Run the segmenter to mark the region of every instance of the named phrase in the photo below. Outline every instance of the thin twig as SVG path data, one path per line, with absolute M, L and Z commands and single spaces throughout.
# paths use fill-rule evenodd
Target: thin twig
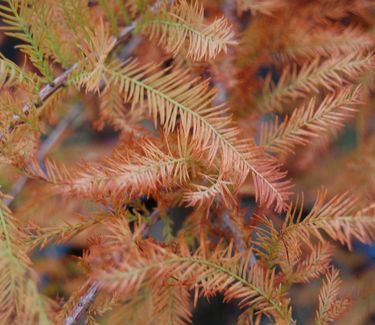
M 246 251 L 247 249 L 246 245 L 242 237 L 241 233 L 231 219 L 227 212 L 223 212 L 223 223 L 225 228 L 228 229 L 232 236 L 233 237 L 236 250 L 240 253 Z M 215 83 L 215 87 L 218 89 L 216 97 L 214 99 L 214 105 L 219 105 L 225 103 L 228 99 L 228 92 L 223 82 L 218 79 Z M 233 13 L 235 8 L 233 1 L 229 0 L 225 0 L 223 11 L 224 11 L 226 17 L 232 21 L 236 20 Z M 250 263 L 250 267 L 257 263 L 255 255 L 251 253 Z M 224 68 L 220 69 L 223 70 Z
M 99 285 L 95 280 L 90 286 L 86 292 L 81 296 L 78 302 L 71 311 L 68 317 L 64 320 L 62 324 L 65 325 L 72 325 L 77 324 L 78 321 L 81 315 L 88 309 L 91 304 L 95 299 L 98 292 Z
M 99 290 L 99 283 L 95 280 L 90 286 L 83 296 L 80 297 L 79 301 L 72 310 L 68 317 L 64 321 L 62 325 L 73 325 L 77 323 L 84 311 L 86 311 L 94 300 Z M 228 214 L 224 213 L 223 217 L 225 226 L 230 230 L 235 240 L 235 244 L 238 251 L 242 252 L 246 250 L 246 246 L 238 230 L 233 223 Z M 148 236 L 152 225 L 154 225 L 158 220 L 160 216 L 159 210 L 155 209 L 150 216 L 150 223 L 144 226 L 142 230 L 142 237 L 145 238 Z M 250 266 L 256 265 L 256 257 L 252 254 L 250 262 Z
M 78 115 L 80 111 L 80 105 L 75 105 L 51 132 L 46 139 L 42 144 L 40 148 L 37 156 L 38 162 L 42 161 L 50 150 L 58 140 L 64 132 L 68 126 L 72 123 Z M 28 180 L 28 176 L 22 175 L 24 176 L 20 176 L 8 194 L 10 197 L 4 200 L 4 205 L 8 206 L 12 203 L 14 199 L 22 190 Z
M 33 107 L 37 108 L 42 106 L 41 103 L 45 102 L 48 98 L 54 94 L 58 89 L 64 86 L 70 75 L 79 67 L 79 63 L 77 62 L 74 64 L 57 77 L 50 83 L 44 86 L 39 92 L 38 104 L 37 106 L 32 103 L 28 103 L 23 106 L 22 110 L 25 115 L 28 115 L 30 111 Z M 122 42 L 134 31 L 137 25 L 140 21 L 140 17 L 128 26 L 122 29 L 118 36 L 114 38 L 113 43 L 112 50 L 118 46 Z M 23 124 L 24 122 L 20 120 L 20 116 L 14 113 L 13 118 L 15 123 L 10 129 L 11 132 L 15 127 Z M 158 0 L 150 9 L 152 13 L 159 8 L 163 2 L 163 0 Z M 0 132 L 0 141 L 3 136 Z
M 78 116 L 81 110 L 81 105 L 77 104 L 79 105 L 74 105 L 68 113 L 59 123 L 53 130 L 49 135 L 40 148 L 37 158 L 38 158 L 38 161 L 42 161 L 53 146 L 61 136 L 66 129 Z
M 225 211 L 223 214 L 223 222 L 225 226 L 230 232 L 232 235 L 236 249 L 239 253 L 246 251 L 247 249 L 246 245 L 242 237 L 241 233 L 237 228 L 230 217 Z M 255 255 L 251 252 L 250 265 L 250 266 L 254 266 L 257 262 Z
M 99 284 L 97 281 L 93 281 L 87 291 L 80 298 L 78 302 L 71 311 L 68 317 L 64 321 L 61 325 L 73 325 L 78 323 L 78 321 L 82 315 L 89 307 L 94 300 L 99 290 Z M 158 221 L 160 214 L 159 210 L 155 209 L 150 216 L 150 223 L 144 226 L 142 230 L 142 238 L 148 237 L 151 227 Z
M 79 63 L 77 62 L 54 79 L 52 83 L 46 85 L 40 90 L 39 94 L 39 98 L 38 98 L 40 102 L 44 102 L 46 100 L 52 95 L 60 88 L 64 86 L 69 76 L 79 67 Z M 131 32 L 133 32 L 136 26 L 136 22 L 134 22 L 123 29 L 120 33 L 114 40 L 114 44 L 112 49 L 116 48 Z M 26 115 L 30 110 L 33 105 L 25 104 L 22 110 Z M 18 120 L 17 114 L 13 117 Z
M 68 317 L 64 320 L 63 325 L 71 325 L 76 324 L 83 312 L 88 309 L 91 304 L 94 300 L 99 290 L 99 285 L 97 281 L 96 281 L 91 284 L 89 288 L 86 292 L 79 300 L 78 304 L 74 306 L 74 307 Z M 115 41 L 115 47 L 130 34 L 134 30 L 136 26 L 139 21 L 139 19 L 134 22 L 125 28 L 124 28 Z M 52 85 L 56 87 L 47 92 L 49 97 L 52 94 L 60 87 L 64 84 L 71 72 L 77 68 L 78 64 L 76 63 L 75 65 L 64 73 L 58 85 Z M 159 211 L 155 209 L 151 215 L 150 225 L 145 226 L 142 232 L 143 238 L 147 237 L 149 233 L 151 227 L 157 220 L 159 216 Z M 151 11 L 155 11 L 162 4 L 163 0 L 159 0 L 151 7 Z M 123 50 L 124 56 L 129 55 L 129 51 L 132 50 L 128 48 L 125 50 Z M 138 42 L 134 41 L 131 44 L 133 48 Z M 48 84 L 45 88 L 49 87 Z
M 149 219 L 149 223 L 143 225 L 142 230 L 142 238 L 144 239 L 149 236 L 150 231 L 152 226 L 156 224 L 160 217 L 160 211 L 157 209 L 156 209 L 150 214 Z

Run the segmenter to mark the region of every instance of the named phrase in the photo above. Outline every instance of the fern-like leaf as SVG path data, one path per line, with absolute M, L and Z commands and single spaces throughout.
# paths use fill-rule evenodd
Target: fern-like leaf
M 373 39 L 359 27 L 348 27 L 343 30 L 339 28 L 314 28 L 314 30 L 302 28 L 298 25 L 299 21 L 297 20 L 295 25 L 293 25 L 293 30 L 294 32 L 289 35 L 291 39 L 289 45 L 288 42 L 283 50 L 271 53 L 274 57 L 282 61 L 298 60 L 302 58 L 314 58 L 317 56 L 328 57 L 332 56 L 332 53 L 337 54 L 339 53 L 344 54 L 366 50 L 373 48 Z
M 176 283 L 171 282 L 162 287 L 156 288 L 153 293 L 153 301 L 154 305 L 153 318 L 156 324 L 185 325 L 191 324 L 192 315 L 191 312 L 191 307 L 190 294 L 188 288 L 185 286 L 181 286 Z
M 191 79 L 187 71 L 159 71 L 154 67 L 140 67 L 134 60 L 123 64 L 113 63 L 107 69 L 107 79 L 109 83 L 118 86 L 125 96 L 125 100 L 131 102 L 133 106 L 139 105 L 143 107 L 147 104 L 150 114 L 154 118 L 155 123 L 160 122 L 168 134 L 177 128 L 178 123 L 186 137 L 192 137 L 194 146 L 205 152 L 206 158 L 211 165 L 218 153 L 221 153 L 222 167 L 224 174 L 229 174 L 232 179 L 236 175 L 235 182 L 240 185 L 245 179 L 248 173 L 251 171 L 255 185 L 257 200 L 261 205 L 271 206 L 275 202 L 275 208 L 278 212 L 285 208 L 285 204 L 290 194 L 290 182 L 284 179 L 286 174 L 280 170 L 280 165 L 275 159 L 265 154 L 262 148 L 256 146 L 253 140 L 244 138 L 240 139 L 241 133 L 237 127 L 233 127 L 227 108 L 223 106 L 211 106 L 216 91 L 209 90 L 207 81 L 201 82 Z
M 354 52 L 346 55 L 336 55 L 320 63 L 320 58 L 317 58 L 310 62 L 306 63 L 298 70 L 296 65 L 289 65 L 285 67 L 276 86 L 273 86 L 268 83 L 264 86 L 268 91 L 263 95 L 259 106 L 262 111 L 282 111 L 283 105 L 301 98 L 306 98 L 311 94 L 318 94 L 321 88 L 333 92 L 340 87 L 346 86 L 356 81 L 363 74 L 374 67 L 374 63 L 373 54 L 364 54 L 360 52 Z
M 42 248 L 51 242 L 59 243 L 68 241 L 68 240 L 87 229 L 99 223 L 102 218 L 98 217 L 93 217 L 74 224 L 67 222 L 62 225 L 53 227 L 41 227 L 35 224 L 30 223 L 26 231 L 27 237 L 25 241 L 27 245 L 28 250 L 32 251 L 31 250 L 37 247 L 41 247 Z
M 155 245 L 149 243 L 143 245 L 141 251 L 127 258 L 117 266 L 110 269 L 106 269 L 96 273 L 95 277 L 103 287 L 110 290 L 117 289 L 122 292 L 130 293 L 139 290 L 144 283 L 154 286 L 164 286 L 166 281 L 171 277 L 191 288 L 200 288 L 202 294 L 208 297 L 218 292 L 223 292 L 226 300 L 239 299 L 242 306 L 252 306 L 258 309 L 263 313 L 271 315 L 282 323 L 288 323 L 291 318 L 289 303 L 282 292 L 281 288 L 275 287 L 275 274 L 256 266 L 249 268 L 251 254 L 233 255 L 232 246 L 227 249 L 218 248 L 208 257 L 204 251 L 198 250 L 194 255 L 190 255 L 185 248 L 182 255 L 173 254 Z
M 352 196 L 347 194 L 337 195 L 325 203 L 327 194 L 327 190 L 323 190 L 318 193 L 315 203 L 310 212 L 306 217 L 302 218 L 302 211 L 303 199 L 299 210 L 297 202 L 295 207 L 291 206 L 287 213 L 285 221 L 281 230 L 281 234 L 284 240 L 297 242 L 299 241 L 306 242 L 311 235 L 315 236 L 323 241 L 322 232 L 328 234 L 332 239 L 337 240 L 342 244 L 346 244 L 351 250 L 353 237 L 362 242 L 368 244 L 372 243 L 375 238 L 375 221 L 373 206 L 357 211 L 357 200 Z
M 69 82 L 78 84 L 79 87 L 85 85 L 86 91 L 93 91 L 100 92 L 101 83 L 104 76 L 105 66 L 106 61 L 109 54 L 117 42 L 114 37 L 110 36 L 106 30 L 102 20 L 99 25 L 93 31 L 87 30 L 88 38 L 85 43 L 79 46 L 85 59 L 84 64 L 83 63 L 71 78 L 70 76 Z
M 0 89 L 3 89 L 11 87 L 21 83 L 26 83 L 32 85 L 34 82 L 33 78 L 26 72 L 21 69 L 15 64 L 11 61 L 7 59 L 0 54 Z
M 340 298 L 338 297 L 340 286 L 342 282 L 339 276 L 339 273 L 336 269 L 332 268 L 327 274 L 320 292 L 319 299 L 319 308 L 316 315 L 316 325 L 327 325 L 336 320 L 340 318 L 341 315 L 347 311 L 351 304 L 351 300 L 348 298 Z
M 196 184 L 191 184 L 189 189 L 185 191 L 184 196 L 184 200 L 189 206 L 196 207 L 196 206 L 201 207 L 205 205 L 209 206 L 214 199 L 219 199 L 223 200 L 224 204 L 229 207 L 236 206 L 236 202 L 230 189 L 231 183 L 225 180 L 220 176 L 217 179 L 207 175 L 202 175 L 204 180 L 208 181 L 208 185 Z
M 30 176 L 39 178 L 56 185 L 56 191 L 70 194 L 71 195 L 84 196 L 99 200 L 104 200 L 110 197 L 124 200 L 127 197 L 137 197 L 141 195 L 149 195 L 161 188 L 170 189 L 179 185 L 183 185 L 190 177 L 189 173 L 192 154 L 184 141 L 178 141 L 175 149 L 172 153 L 168 148 L 161 149 L 154 143 L 148 140 L 143 140 L 141 147 L 143 151 L 130 150 L 126 155 L 117 151 L 112 157 L 107 157 L 103 163 L 82 163 L 71 171 L 66 169 L 66 167 L 57 164 L 52 161 L 46 161 L 45 166 L 45 171 L 41 169 L 38 163 L 33 163 L 29 169 Z
M 321 276 L 321 274 L 325 272 L 329 265 L 333 254 L 333 247 L 329 243 L 325 242 L 325 243 L 313 246 L 311 253 L 307 256 L 302 261 L 298 263 L 296 268 L 291 272 L 289 278 L 291 282 L 296 283 L 306 283 Z
M 17 38 L 24 42 L 17 47 L 29 56 L 31 61 L 35 66 L 45 77 L 47 81 L 53 81 L 53 75 L 48 62 L 42 50 L 41 49 L 40 42 L 33 33 L 32 29 L 30 29 L 29 22 L 36 18 L 27 0 L 6 0 L 6 5 L 0 5 L 0 17 L 2 17 L 6 25 L 1 28 L 8 35 L 12 37 Z
M 38 289 L 30 274 L 32 274 L 31 263 L 24 249 L 22 240 L 24 237 L 23 233 L 18 229 L 16 222 L 7 209 L 1 203 L 0 210 L 0 232 L 1 236 L 0 245 L 0 301 L 1 323 L 6 324 L 14 323 L 21 324 L 49 324 L 46 309 L 47 305 L 43 298 L 39 294 Z
M 144 21 L 140 24 L 140 28 L 152 39 L 156 39 L 167 51 L 176 55 L 182 53 L 186 53 L 186 55 L 196 61 L 213 59 L 222 51 L 226 52 L 228 46 L 236 44 L 234 40 L 234 35 L 230 28 L 228 23 L 225 18 L 219 18 L 209 24 L 204 22 L 204 12 L 203 7 L 197 2 L 190 4 L 185 0 L 179 0 L 169 9 L 163 7 L 157 14 L 145 17 Z
M 316 104 L 316 98 L 311 99 L 307 105 L 304 105 L 294 111 L 290 117 L 286 117 L 282 123 L 278 123 L 278 119 L 271 123 L 267 122 L 262 124 L 260 134 L 260 143 L 267 150 L 273 152 L 289 152 L 293 153 L 295 146 L 308 144 L 312 138 L 324 135 L 324 133 L 333 134 L 343 126 L 345 121 L 352 116 L 356 109 L 354 107 L 360 103 L 361 95 L 361 88 L 345 88 L 333 94 L 328 94 L 318 106 Z

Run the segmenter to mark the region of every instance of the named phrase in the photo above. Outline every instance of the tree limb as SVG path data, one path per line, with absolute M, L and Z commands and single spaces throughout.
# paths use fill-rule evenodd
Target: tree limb
M 60 88 L 64 86 L 69 76 L 79 67 L 79 63 L 77 62 L 74 64 L 54 79 L 51 83 L 44 86 L 39 92 L 39 103 L 38 107 L 51 96 Z M 128 26 L 124 28 L 117 36 L 114 40 L 114 45 L 112 50 L 118 46 L 121 42 L 125 40 L 127 36 L 133 32 L 140 20 L 139 18 Z M 20 120 L 20 116 L 14 113 L 13 118 L 15 123 L 10 130 L 11 131 L 16 127 L 23 124 L 24 122 Z M 31 109 L 35 106 L 34 103 L 28 103 L 23 106 L 22 110 L 25 115 L 28 115 Z M 157 10 L 163 2 L 162 0 L 159 0 L 149 9 L 153 12 Z M 3 136 L 0 132 L 0 141 Z
M 65 325 L 72 325 L 77 324 L 78 321 L 83 312 L 84 312 L 88 309 L 91 304 L 95 299 L 98 292 L 99 285 L 95 280 L 90 286 L 86 292 L 81 296 L 78 302 L 71 311 L 68 317 L 64 320 L 62 324 Z
M 228 214 L 225 211 L 223 214 L 223 221 L 224 225 L 230 232 L 234 240 L 234 244 L 238 252 L 243 252 L 248 249 L 247 248 L 245 243 L 240 232 L 235 225 Z M 256 265 L 257 261 L 255 255 L 252 252 L 251 255 L 250 266 Z
M 72 121 L 76 118 L 81 108 L 77 105 L 72 107 L 65 117 L 61 120 L 48 136 L 42 144 L 40 148 L 37 156 L 38 162 L 42 161 L 45 157 L 49 151 L 58 140 Z M 8 206 L 12 203 L 14 199 L 21 191 L 25 185 L 27 181 L 28 177 L 24 175 L 19 177 L 15 184 L 12 187 L 9 193 L 8 193 L 10 197 L 5 199 L 4 202 L 5 205 Z

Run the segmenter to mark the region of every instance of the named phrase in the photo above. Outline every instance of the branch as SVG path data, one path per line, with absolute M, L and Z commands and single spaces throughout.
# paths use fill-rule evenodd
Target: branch
M 65 319 L 62 324 L 65 325 L 72 325 L 77 323 L 84 312 L 87 310 L 98 294 L 99 284 L 95 280 L 90 286 L 86 292 L 81 296 L 78 302 L 71 311 L 69 315 Z M 51 133 L 41 147 L 38 156 L 38 161 L 41 161 L 60 137 L 72 120 L 74 120 L 78 112 L 78 106 L 74 106 L 68 114 Z M 58 76 L 49 84 L 44 86 L 39 92 L 39 103 L 43 103 L 59 89 L 65 84 L 69 76 L 79 67 L 79 63 L 77 62 Z M 10 193 L 12 197 L 4 201 L 5 205 L 8 206 L 13 202 L 14 198 L 23 188 L 27 181 L 27 176 L 22 176 L 17 181 L 12 188 Z M 123 29 L 115 39 L 113 49 L 117 46 L 132 32 L 133 32 L 139 20 L 138 19 Z M 151 215 L 151 224 L 147 226 L 143 229 L 143 237 L 147 236 L 151 227 L 157 220 L 159 216 L 158 210 L 155 210 Z M 28 103 L 23 106 L 22 110 L 25 115 L 28 115 L 33 106 L 35 105 Z M 16 122 L 10 131 L 18 125 L 22 124 L 22 121 L 19 121 L 20 116 L 15 114 L 13 118 Z M 151 7 L 151 11 L 155 11 L 161 4 L 163 0 L 159 0 Z M 128 55 L 129 49 L 123 53 L 124 55 Z M 0 141 L 3 136 L 0 132 Z M 134 41 L 132 47 L 138 42 Z
M 99 285 L 97 282 L 93 282 L 85 293 L 81 297 L 78 302 L 71 311 L 68 317 L 63 321 L 62 325 L 72 325 L 77 323 L 81 315 L 87 310 L 98 294 Z M 74 107 L 68 114 L 51 133 L 43 144 L 38 154 L 38 161 L 42 160 L 51 148 L 56 142 L 67 127 L 76 116 L 78 112 L 78 107 Z M 71 73 L 77 69 L 80 63 L 76 63 L 55 78 L 53 82 L 43 87 L 39 92 L 39 101 L 43 103 L 45 101 L 64 85 Z M 15 196 L 23 189 L 27 181 L 27 177 L 22 175 L 14 185 L 10 193 L 12 197 L 4 201 L 5 205 L 9 206 L 13 201 Z M 122 30 L 115 40 L 114 48 L 121 43 L 135 28 L 139 20 L 137 20 Z M 143 236 L 146 237 L 150 231 L 150 226 L 156 222 L 160 213 L 156 209 L 151 215 L 151 224 L 145 227 L 143 231 Z M 25 104 L 22 110 L 24 114 L 27 114 L 33 106 L 32 104 Z M 162 1 L 158 0 L 150 10 L 154 11 L 161 5 Z M 18 121 L 20 117 L 14 114 L 13 119 Z M 123 52 L 126 57 L 129 52 L 128 47 L 127 50 Z M 134 40 L 131 47 L 133 48 L 137 42 Z M 0 133 L 0 140 L 2 136 Z
M 155 209 L 150 215 L 150 220 L 148 224 L 144 224 L 144 225 L 142 228 L 142 238 L 144 239 L 149 236 L 150 232 L 152 226 L 156 224 L 160 217 L 160 211 L 157 209 Z
M 70 315 L 66 318 L 62 324 L 65 325 L 72 325 L 77 324 L 78 321 L 83 312 L 87 310 L 96 297 L 98 290 L 99 284 L 95 280 L 90 286 L 88 290 L 80 297 L 79 301 L 74 307 L 70 313 Z
M 45 157 L 49 151 L 58 140 L 72 121 L 74 121 L 80 111 L 80 107 L 77 105 L 73 107 L 68 113 L 51 132 L 41 146 L 37 156 L 38 162 L 41 162 Z M 9 193 L 8 193 L 10 197 L 4 200 L 4 204 L 9 207 L 9 206 L 13 201 L 17 194 L 19 194 L 25 185 L 28 179 L 29 178 L 24 175 L 20 177 L 12 187 Z
M 51 96 L 60 88 L 64 86 L 69 76 L 79 67 L 79 63 L 77 62 L 61 74 L 54 79 L 51 83 L 44 86 L 39 92 L 39 99 L 38 104 L 36 108 L 41 107 L 40 103 L 43 103 Z M 134 31 L 136 27 L 140 20 L 139 18 L 128 26 L 123 29 L 114 40 L 114 45 L 111 51 L 118 46 L 121 42 L 125 40 L 128 35 Z M 14 113 L 13 118 L 15 123 L 9 130 L 10 132 L 16 127 L 23 124 L 24 122 L 20 120 L 20 116 Z M 30 111 L 36 105 L 33 103 L 28 103 L 23 106 L 22 110 L 25 115 L 28 115 Z M 157 0 L 154 5 L 150 7 L 151 12 L 155 12 L 159 8 L 163 2 L 163 0 Z M 0 141 L 3 136 L 0 132 Z
M 99 285 L 97 281 L 93 281 L 87 291 L 82 295 L 78 302 L 71 311 L 68 317 L 64 321 L 61 325 L 72 325 L 77 324 L 83 312 L 84 312 L 88 309 L 90 305 L 94 300 L 99 290 Z M 158 221 L 160 214 L 159 210 L 155 209 L 150 216 L 150 224 L 145 225 L 142 230 L 142 237 L 145 238 L 149 235 L 150 229 L 154 224 Z
M 56 92 L 59 88 L 63 86 L 72 72 L 76 70 L 79 66 L 78 62 L 74 64 L 60 75 L 55 78 L 53 82 L 45 86 L 40 90 L 39 95 L 39 102 L 43 102 Z M 114 45 L 112 50 L 118 46 L 135 28 L 138 21 L 131 24 L 123 29 L 118 36 L 114 39 Z M 26 115 L 33 105 L 27 104 L 23 107 L 23 111 Z M 13 117 L 18 120 L 17 114 Z
M 223 222 L 225 227 L 229 230 L 232 235 L 236 249 L 239 253 L 243 252 L 248 249 L 247 248 L 245 243 L 242 237 L 241 233 L 237 228 L 231 219 L 229 215 L 225 212 L 223 214 Z M 255 265 L 257 262 L 255 255 L 252 252 L 251 254 L 250 267 Z

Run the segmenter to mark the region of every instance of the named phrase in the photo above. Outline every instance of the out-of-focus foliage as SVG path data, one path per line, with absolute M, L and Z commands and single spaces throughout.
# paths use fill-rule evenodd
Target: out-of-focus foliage
M 200 299 L 219 295 L 239 306 L 241 314 L 233 317 L 233 324 L 367 324 L 373 320 L 375 311 L 375 288 L 372 284 L 375 234 L 375 116 L 373 112 L 375 61 L 374 54 L 375 2 L 371 0 L 196 0 L 60 0 L 2 0 L 0 6 L 2 52 L 0 56 L 0 174 L 1 194 L 0 215 L 0 324 L 190 324 L 197 321 L 194 311 Z

